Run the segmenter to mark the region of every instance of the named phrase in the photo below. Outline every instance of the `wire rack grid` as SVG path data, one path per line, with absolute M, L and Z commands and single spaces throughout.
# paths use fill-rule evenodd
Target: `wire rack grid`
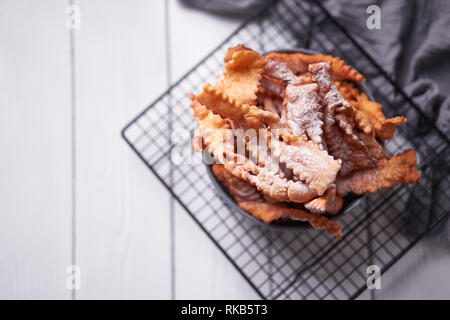
M 126 126 L 122 133 L 125 140 L 151 170 L 263 299 L 354 299 L 366 289 L 367 266 L 375 264 L 384 272 L 431 230 L 448 216 L 450 195 L 449 162 L 450 156 L 448 138 L 438 130 L 419 106 L 415 104 L 379 65 L 349 35 L 320 4 L 313 1 L 282 0 L 274 2 L 255 17 L 245 23 Z M 299 232 L 273 231 L 254 224 L 234 212 L 218 197 L 206 173 L 205 165 L 188 161 L 177 162 L 175 155 L 190 150 L 189 139 L 183 140 L 186 135 L 167 133 L 188 132 L 188 139 L 195 127 L 195 120 L 190 109 L 189 92 L 198 92 L 206 82 L 213 82 L 224 67 L 223 58 L 228 48 L 241 43 L 261 53 L 282 48 L 307 48 L 339 56 L 363 73 L 367 79 L 367 85 L 387 116 L 402 114 L 408 117 L 408 124 L 399 128 L 394 139 L 384 145 L 389 153 L 394 154 L 411 147 L 417 152 L 423 183 L 412 186 L 400 186 L 364 198 L 348 213 L 339 218 L 345 235 L 342 241 L 331 238 L 321 231 L 309 230 Z

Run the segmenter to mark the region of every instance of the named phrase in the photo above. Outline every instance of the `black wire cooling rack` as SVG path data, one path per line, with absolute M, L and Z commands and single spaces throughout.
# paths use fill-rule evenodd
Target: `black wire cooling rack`
M 125 127 L 122 133 L 126 141 L 152 171 L 262 298 L 271 299 L 353 299 L 366 290 L 367 266 L 375 264 L 384 272 L 448 215 L 450 194 L 449 163 L 449 139 L 436 128 L 431 120 L 329 14 L 321 4 L 306 0 L 298 1 L 287 0 L 274 2 L 257 16 L 246 22 Z M 420 185 L 396 187 L 378 194 L 364 197 L 350 212 L 339 218 L 344 234 L 342 241 L 327 236 L 323 231 L 311 230 L 296 232 L 267 230 L 251 223 L 225 205 L 217 195 L 209 179 L 204 165 L 189 161 L 177 161 L 176 155 L 190 150 L 189 138 L 184 142 L 181 131 L 192 133 L 196 125 L 190 107 L 189 92 L 199 92 L 205 83 L 214 81 L 223 68 L 223 58 L 228 48 L 241 43 L 260 52 L 285 48 L 303 47 L 339 56 L 363 73 L 367 79 L 367 85 L 387 116 L 406 115 L 409 123 L 399 128 L 394 139 L 386 143 L 385 147 L 391 155 L 412 147 L 416 150 L 422 181 Z

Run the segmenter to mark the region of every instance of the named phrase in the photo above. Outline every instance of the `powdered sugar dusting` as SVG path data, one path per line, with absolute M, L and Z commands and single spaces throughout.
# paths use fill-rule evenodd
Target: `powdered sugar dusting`
M 266 64 L 264 68 L 264 73 L 269 76 L 273 78 L 285 81 L 289 83 L 299 83 L 298 79 L 288 66 L 288 64 L 284 62 L 279 62 L 274 60 L 268 59 L 266 59 Z
M 318 84 L 294 85 L 289 84 L 286 88 L 285 95 L 286 119 L 288 127 L 294 135 L 308 139 L 319 145 L 321 149 L 326 149 L 326 144 L 323 135 L 323 112 L 318 93 Z

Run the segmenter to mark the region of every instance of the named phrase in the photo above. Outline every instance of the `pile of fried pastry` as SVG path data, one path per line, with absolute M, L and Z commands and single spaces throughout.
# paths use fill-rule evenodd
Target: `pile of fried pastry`
M 217 178 L 227 189 L 241 208 L 264 222 L 292 220 L 306 221 L 315 229 L 323 229 L 329 234 L 342 239 L 342 229 L 338 222 L 327 217 L 337 214 L 343 206 L 343 197 L 349 193 L 359 195 L 370 193 L 402 183 L 415 183 L 420 181 L 415 151 L 410 149 L 393 156 L 387 154 L 380 142 L 394 138 L 395 126 L 407 123 L 404 117 L 385 118 L 380 104 L 370 100 L 366 93 L 361 91 L 356 83 L 365 81 L 365 77 L 341 59 L 330 55 L 273 52 L 263 56 L 241 44 L 228 49 L 225 59 L 225 69 L 214 85 L 207 83 L 200 94 L 191 94 L 191 105 L 198 122 L 198 128 L 193 146 L 196 151 L 210 153 L 216 161 L 212 168 Z M 237 135 L 238 130 L 256 132 L 257 139 L 249 139 L 248 135 Z M 238 150 L 235 145 L 237 138 L 246 148 Z

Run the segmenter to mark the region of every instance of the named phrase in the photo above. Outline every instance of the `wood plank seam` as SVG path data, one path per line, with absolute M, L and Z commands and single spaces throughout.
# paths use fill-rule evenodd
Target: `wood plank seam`
M 176 299 L 176 290 L 175 255 L 176 257 L 175 250 L 176 250 L 175 243 L 175 218 L 174 203 L 175 199 L 170 195 L 169 201 L 170 223 L 170 256 L 171 278 L 171 298 L 172 300 Z M 165 34 L 165 43 L 166 65 L 166 73 L 167 87 L 170 87 L 172 83 L 172 69 L 171 64 L 172 62 L 170 40 L 170 29 L 169 6 L 169 1 L 165 1 L 164 12 L 164 20 L 165 26 L 164 30 Z M 168 120 L 169 134 L 169 143 L 172 144 L 171 137 L 172 129 L 172 110 L 173 109 L 169 108 Z M 174 164 L 170 163 L 169 176 L 169 183 L 172 188 L 173 186 L 173 165 Z M 169 105 L 171 102 L 172 98 L 169 92 Z

